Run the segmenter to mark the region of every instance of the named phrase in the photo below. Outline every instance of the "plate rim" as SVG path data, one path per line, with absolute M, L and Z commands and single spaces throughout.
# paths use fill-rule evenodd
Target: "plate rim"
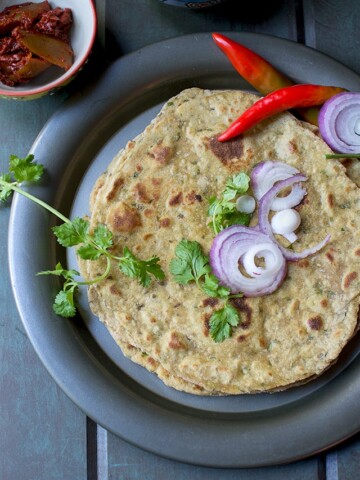
M 326 440 L 318 438 L 309 445 L 304 440 L 310 438 L 309 425 L 299 423 L 307 415 L 316 413 L 323 422 L 328 423 L 319 410 L 324 407 L 320 400 L 325 401 L 328 409 L 336 410 L 339 393 L 336 388 L 341 386 L 342 410 L 352 411 L 352 418 L 356 409 L 360 413 L 353 390 L 360 391 L 360 379 L 356 384 L 351 377 L 353 370 L 360 367 L 359 357 L 339 376 L 323 387 L 316 398 L 305 399 L 299 411 L 299 402 L 274 415 L 278 423 L 259 413 L 248 418 L 238 418 L 235 425 L 227 419 L 211 418 L 212 422 L 189 411 L 174 411 L 174 405 L 162 404 L 155 395 L 147 393 L 146 399 L 137 394 L 131 380 L 123 378 L 122 382 L 110 375 L 111 367 L 106 370 L 99 360 L 80 341 L 74 325 L 69 321 L 56 322 L 51 311 L 51 305 L 39 305 L 38 314 L 41 323 L 33 325 L 29 313 L 34 299 L 31 292 L 27 292 L 19 281 L 32 270 L 28 263 L 23 263 L 20 259 L 26 259 L 26 252 L 14 247 L 20 224 L 30 237 L 35 235 L 38 227 L 48 227 L 48 220 L 38 215 L 31 229 L 26 228 L 26 220 L 29 214 L 34 214 L 34 208 L 16 194 L 11 209 L 8 240 L 10 277 L 17 307 L 26 332 L 38 355 L 54 379 L 62 389 L 86 414 L 100 425 L 132 444 L 168 458 L 192 464 L 213 467 L 247 467 L 275 465 L 301 459 L 322 451 L 348 438 L 360 430 L 360 419 L 357 423 L 352 420 L 344 431 L 343 425 L 337 425 L 336 434 L 327 431 Z M 210 33 L 200 33 L 176 37 L 158 42 L 126 55 L 112 64 L 98 81 L 71 97 L 47 122 L 35 141 L 30 152 L 41 157 L 46 148 L 46 142 L 54 136 L 53 130 L 60 132 L 64 129 L 64 118 L 75 121 L 79 115 L 78 109 L 80 104 L 83 113 L 92 111 L 93 116 L 105 114 L 104 107 L 110 100 L 105 94 L 104 83 L 116 84 L 119 80 L 118 73 L 123 80 L 131 79 L 130 73 L 134 68 L 141 72 L 152 58 L 169 49 L 178 49 L 194 41 L 197 49 L 210 40 Z M 266 40 L 266 44 L 286 51 L 289 47 L 312 61 L 322 59 L 326 64 L 345 72 L 360 87 L 360 76 L 344 65 L 316 50 L 289 40 L 264 34 L 223 32 L 227 35 L 250 46 Z M 159 438 L 155 446 L 153 438 L 133 426 L 129 418 L 140 420 L 145 425 L 166 431 L 166 424 L 171 421 L 181 435 L 204 442 L 204 433 L 210 439 L 196 448 L 181 448 L 181 443 L 172 437 L 173 445 Z M 296 424 L 298 438 L 293 438 L 290 431 L 274 451 L 270 451 L 267 442 L 259 438 L 259 431 L 275 434 L 283 420 L 278 418 L 280 413 L 287 418 L 293 414 L 291 421 L 292 429 Z M 96 402 L 101 403 L 99 392 L 110 387 L 118 393 L 111 401 L 125 401 L 126 415 L 121 411 L 121 425 L 109 418 L 109 414 L 115 412 L 113 404 L 103 416 Z M 206 73 L 215 64 L 219 71 L 234 72 L 222 55 L 211 57 L 215 49 L 212 47 L 199 68 Z M 47 332 L 41 330 L 50 317 L 51 331 L 68 340 L 66 351 L 69 356 L 59 365 L 57 361 L 63 354 L 62 346 L 50 344 Z M 52 199 L 57 175 L 68 169 L 58 158 L 53 164 L 44 163 L 53 175 L 45 189 L 46 196 Z M 81 365 L 81 373 L 85 372 L 88 378 L 96 378 L 97 394 L 94 401 L 88 401 L 89 384 L 73 372 L 72 367 L 79 360 L 89 362 Z M 251 447 L 258 446 L 253 458 L 233 450 L 223 452 L 233 442 L 238 443 L 246 437 Z M 137 79 L 128 90 L 134 99 L 134 90 L 143 83 L 143 79 Z M 214 446 L 218 447 L 219 439 L 223 440 L 224 448 L 216 456 Z M 44 198 L 44 187 L 35 187 L 31 190 Z M 77 136 L 84 134 L 89 122 L 85 122 Z M 130 100 L 123 98 L 127 94 L 123 92 L 120 96 L 125 107 Z M 82 146 L 76 145 L 75 160 Z M 47 257 L 54 257 L 54 252 L 50 247 Z M 327 394 L 330 390 L 333 395 L 329 401 Z M 71 150 L 73 141 L 66 149 Z M 176 74 L 181 73 L 180 64 Z M 237 430 L 246 427 L 246 432 Z M 166 76 L 166 69 L 160 73 Z

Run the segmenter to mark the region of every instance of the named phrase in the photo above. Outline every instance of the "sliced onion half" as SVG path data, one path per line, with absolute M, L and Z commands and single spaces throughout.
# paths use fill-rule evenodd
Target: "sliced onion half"
M 260 231 L 264 233 L 270 237 L 270 239 L 276 242 L 269 219 L 269 213 L 271 208 L 271 204 L 273 200 L 280 191 L 296 183 L 305 181 L 308 178 L 302 174 L 298 174 L 279 182 L 270 189 L 261 199 L 259 203 L 259 224 L 258 224 Z M 315 253 L 325 246 L 331 238 L 328 234 L 323 241 L 312 247 L 304 250 L 301 252 L 295 252 L 279 245 L 279 247 L 286 259 L 290 261 L 296 261 L 307 257 Z
M 220 232 L 214 239 L 210 252 L 210 264 L 213 272 L 224 286 L 228 287 L 233 294 L 241 292 L 248 297 L 260 296 L 269 294 L 276 290 L 285 278 L 287 269 L 286 261 L 278 245 L 271 240 L 269 236 L 255 228 L 235 225 Z M 261 259 L 264 265 L 260 266 L 257 260 Z
M 319 129 L 322 136 L 325 141 L 334 152 L 349 154 L 360 153 L 360 93 L 356 92 L 345 92 L 336 95 L 324 103 L 319 114 Z
M 291 166 L 281 162 L 266 161 L 258 164 L 253 170 L 251 174 L 251 185 L 255 198 L 259 200 L 278 182 L 289 178 L 300 173 L 297 169 Z M 271 210 L 276 211 L 292 208 L 300 203 L 306 194 L 306 190 L 298 185 L 294 185 L 291 191 L 287 196 L 274 198 L 271 204 Z

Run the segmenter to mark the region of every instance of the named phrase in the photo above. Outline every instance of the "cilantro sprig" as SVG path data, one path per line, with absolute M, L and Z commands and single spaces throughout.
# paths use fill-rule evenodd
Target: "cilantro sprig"
M 215 342 L 221 342 L 228 338 L 232 335 L 232 328 L 237 326 L 240 320 L 238 312 L 228 301 L 232 298 L 239 298 L 242 294 L 232 295 L 227 287 L 222 286 L 216 276 L 211 273 L 211 267 L 209 263 L 209 257 L 203 253 L 201 246 L 198 242 L 184 239 L 178 243 L 175 249 L 175 256 L 170 263 L 170 271 L 177 283 L 184 285 L 194 281 L 200 290 L 210 297 L 223 299 L 225 305 L 213 313 L 209 323 L 211 336 Z
M 53 308 L 54 312 L 58 315 L 67 318 L 75 316 L 76 310 L 75 295 L 80 284 L 85 282 L 79 282 L 73 277 L 81 275 L 78 271 L 74 270 L 67 270 L 63 268 L 60 262 L 58 262 L 54 270 L 43 271 L 38 273 L 38 275 L 53 275 L 61 277 L 65 279 L 62 290 L 60 290 L 56 296 L 54 301 Z
M 91 232 L 89 222 L 82 218 L 69 219 L 47 203 L 25 191 L 21 186 L 25 182 L 39 182 L 45 168 L 34 161 L 34 156 L 30 154 L 23 159 L 11 154 L 10 159 L 9 172 L 0 175 L 0 201 L 6 202 L 14 191 L 26 197 L 30 200 L 41 206 L 59 218 L 64 223 L 52 229 L 60 245 L 64 247 L 77 247 L 77 255 L 81 258 L 87 260 L 97 260 L 101 257 L 106 258 L 106 266 L 104 272 L 94 279 L 87 281 L 81 281 L 79 272 L 75 270 L 66 270 L 59 262 L 54 269 L 37 273 L 41 275 L 52 275 L 64 278 L 62 288 L 55 297 L 53 308 L 55 313 L 66 318 L 76 316 L 76 295 L 81 285 L 90 285 L 102 281 L 109 275 L 112 262 L 115 261 L 124 275 L 138 280 L 145 287 L 149 286 L 153 277 L 160 280 L 164 279 L 165 275 L 159 264 L 159 258 L 154 256 L 147 260 L 140 260 L 126 247 L 124 247 L 122 256 L 115 255 L 110 251 L 113 244 L 113 234 L 105 225 L 99 225 Z
M 28 154 L 25 158 L 20 158 L 14 155 L 10 155 L 9 166 L 9 172 L 0 175 L 0 201 L 5 202 L 9 199 L 13 192 L 16 191 L 19 186 L 22 182 L 36 182 L 40 180 L 44 170 L 43 166 L 36 163 L 32 154 Z
M 248 192 L 250 179 L 248 175 L 242 172 L 241 172 L 227 179 L 225 188 L 220 198 L 212 197 L 209 200 L 208 214 L 211 218 L 211 225 L 216 235 L 223 229 L 235 224 L 248 225 L 250 221 L 250 214 L 239 212 L 236 208 L 235 198 Z

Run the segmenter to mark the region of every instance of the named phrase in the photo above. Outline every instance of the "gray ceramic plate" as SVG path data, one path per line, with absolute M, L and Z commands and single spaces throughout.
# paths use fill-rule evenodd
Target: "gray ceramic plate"
M 16 196 L 13 203 L 9 235 L 10 270 L 15 297 L 23 323 L 37 353 L 55 380 L 74 402 L 98 423 L 128 441 L 153 452 L 173 459 L 206 466 L 231 467 L 261 466 L 293 461 L 321 451 L 345 439 L 360 430 L 360 362 L 357 337 L 348 345 L 337 364 L 318 379 L 303 386 L 279 393 L 217 398 L 204 398 L 178 392 L 165 386 L 153 375 L 124 358 L 101 323 L 92 316 L 87 305 L 85 291 L 80 294 L 80 315 L 74 321 L 63 320 L 53 314 L 52 303 L 58 287 L 55 279 L 36 275 L 38 271 L 52 269 L 58 259 L 76 269 L 76 262 L 71 251 L 66 254 L 58 247 L 49 230 L 56 220 L 22 197 Z M 96 178 L 105 168 L 116 152 L 145 127 L 167 99 L 187 87 L 251 89 L 232 68 L 213 43 L 209 33 L 176 38 L 147 47 L 115 62 L 96 83 L 72 98 L 49 121 L 39 135 L 31 150 L 38 162 L 45 164 L 48 175 L 42 185 L 30 188 L 32 192 L 71 217 L 87 213 L 89 193 Z M 258 52 L 298 82 L 336 84 L 352 90 L 360 90 L 360 77 L 346 67 L 316 51 L 275 37 L 243 33 L 230 35 Z M 25 235 L 33 245 L 31 256 L 16 239 Z

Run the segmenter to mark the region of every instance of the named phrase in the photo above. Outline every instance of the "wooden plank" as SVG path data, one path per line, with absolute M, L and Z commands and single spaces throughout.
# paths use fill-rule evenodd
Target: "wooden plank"
M 57 386 L 41 363 L 28 340 L 18 315 L 11 291 L 7 265 L 7 236 L 10 208 L 0 206 L 0 273 L 1 277 L 0 290 L 1 320 L 0 345 L 1 358 L 0 367 L 1 414 L 0 419 L 0 477 L 5 480 L 18 479 L 40 480 L 47 479 L 77 479 L 81 480 L 86 478 L 86 417 Z M 0 100 L 0 172 L 6 172 L 10 153 L 25 156 L 44 123 L 63 101 L 67 94 L 65 91 L 53 96 L 30 102 Z
M 360 73 L 360 37 L 359 33 L 360 17 L 360 2 L 357 0 L 304 0 L 305 38 L 306 44 L 319 50 L 329 55 L 347 65 L 355 71 Z
M 324 477 L 318 475 L 323 469 L 322 461 L 320 457 L 281 466 L 249 469 L 220 469 L 189 465 L 166 459 L 133 446 L 113 435 L 108 432 L 108 465 L 109 477 L 113 480 L 121 480 L 125 478 L 129 480 L 154 480 L 165 479 L 188 480 L 260 480 L 322 480 Z
M 106 49 L 112 60 L 123 54 L 131 52 L 151 43 L 176 36 L 200 32 L 223 31 L 250 31 L 273 35 L 294 40 L 297 40 L 296 18 L 296 0 L 285 2 L 278 1 L 263 2 L 260 8 L 257 2 L 248 2 L 246 8 L 239 8 L 238 0 L 231 1 L 212 9 L 197 11 L 165 5 L 155 0 L 143 0 L 136 2 L 132 0 L 122 0 L 120 9 L 117 0 L 108 0 L 106 22 L 107 28 Z M 114 15 L 116 11 L 120 12 Z
M 326 464 L 327 480 L 355 480 L 360 478 L 360 434 L 358 434 L 344 443 L 336 449 L 330 451 L 327 457 Z

